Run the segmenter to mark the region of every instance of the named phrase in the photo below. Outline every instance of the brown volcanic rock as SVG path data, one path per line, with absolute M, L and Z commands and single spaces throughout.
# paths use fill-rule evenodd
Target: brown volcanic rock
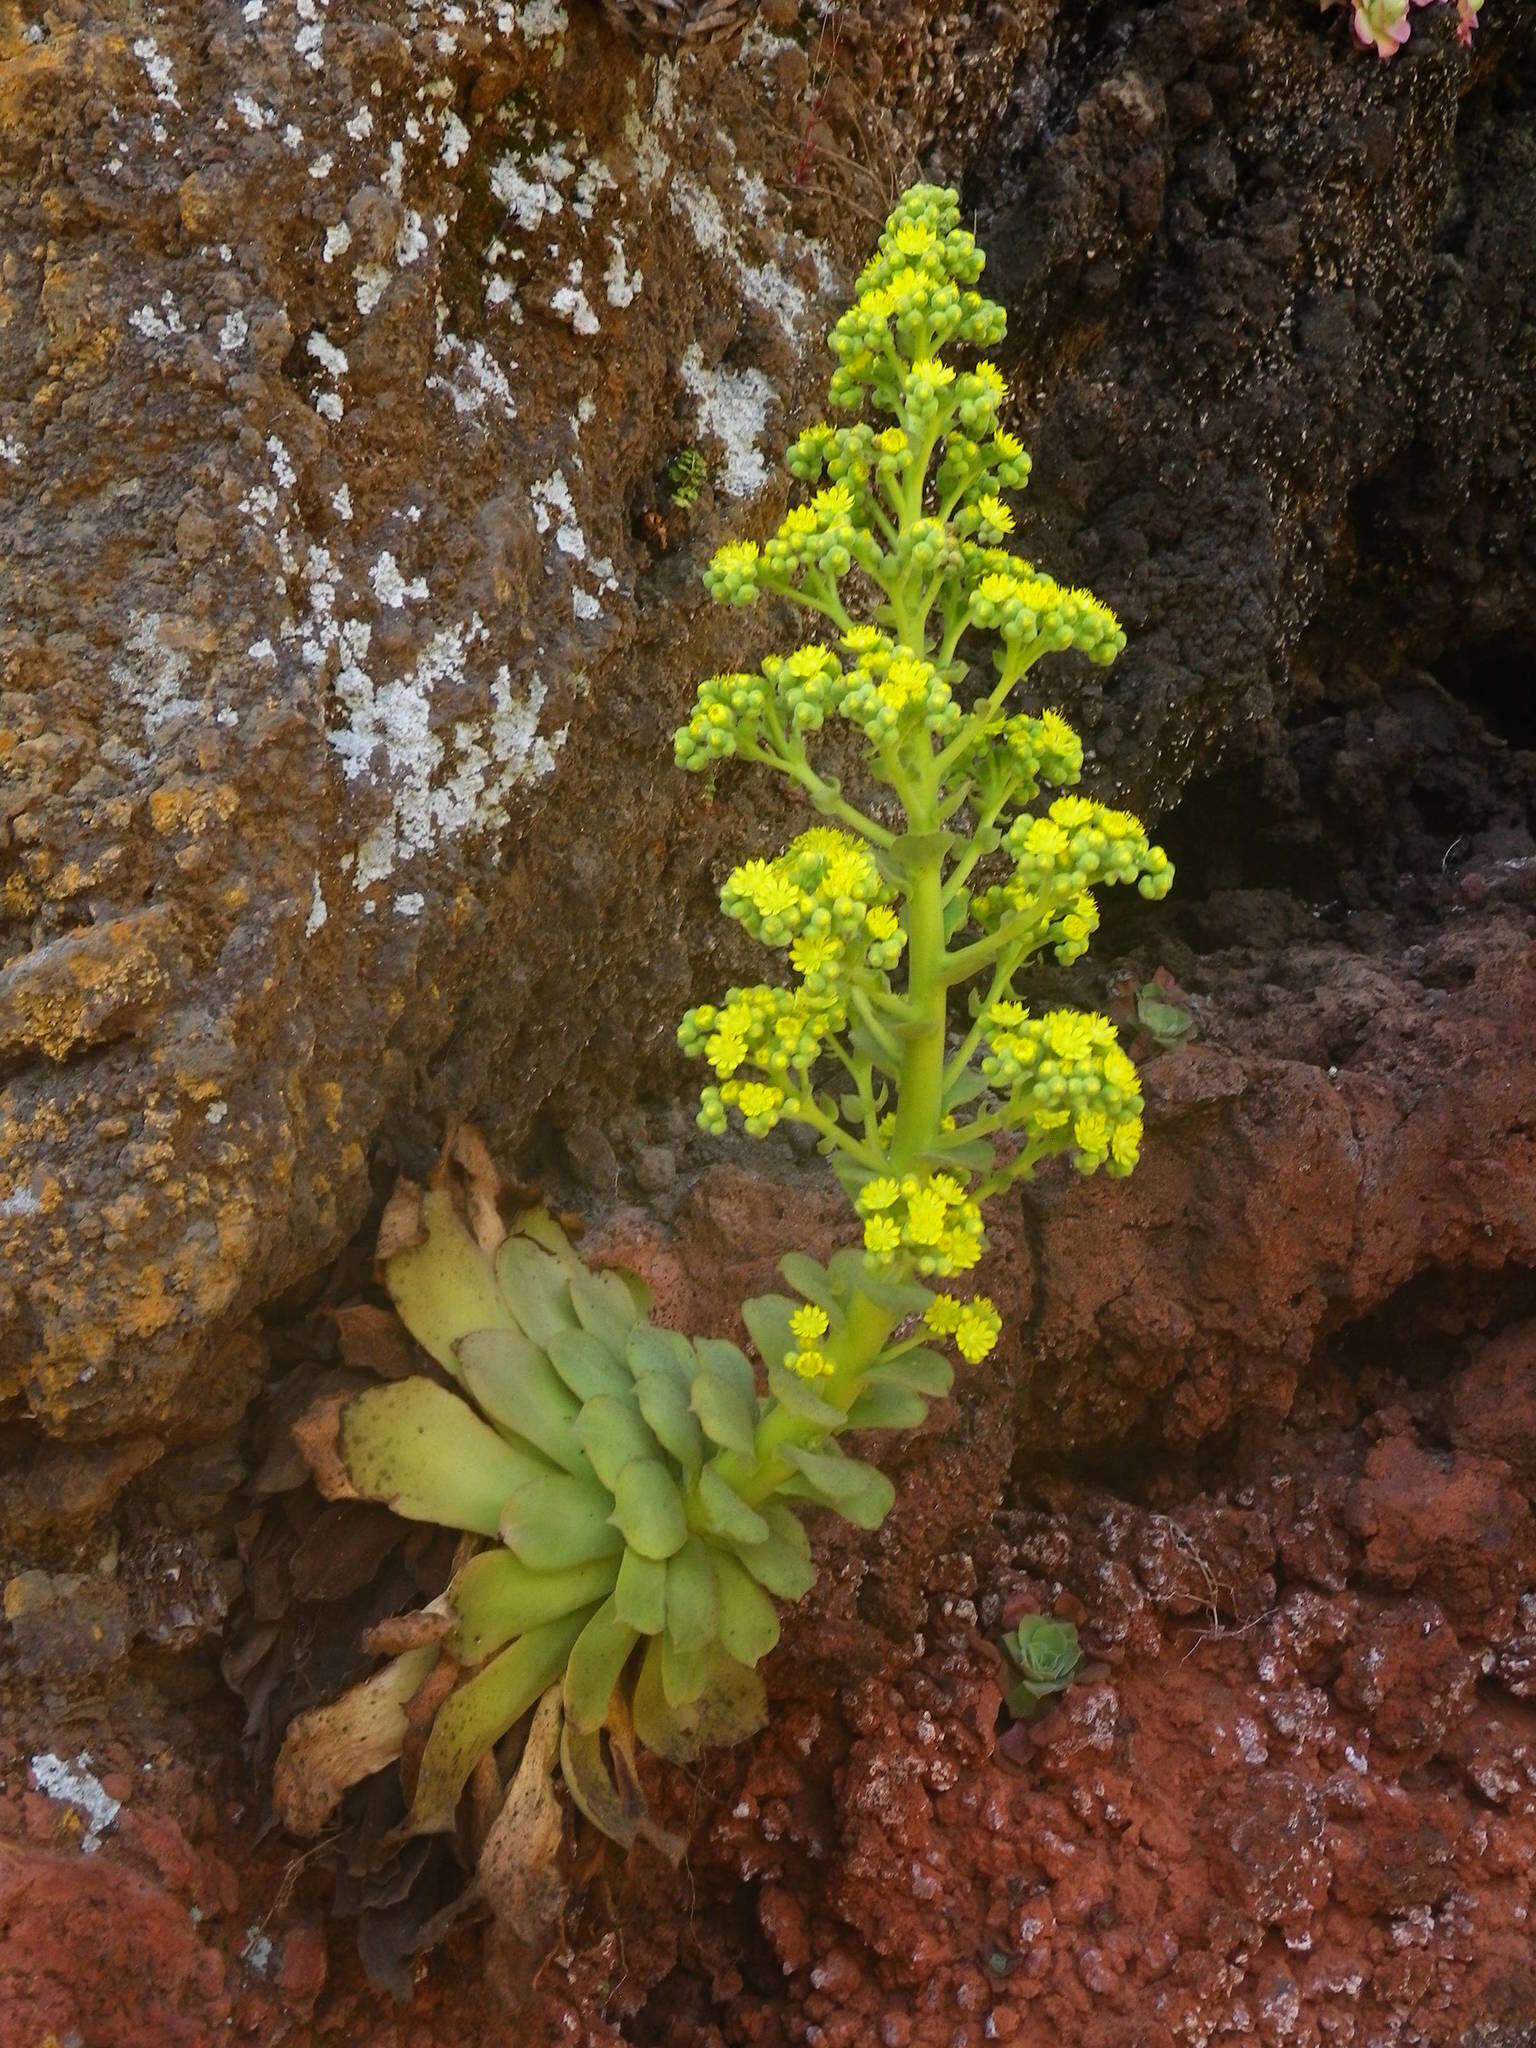
M 781 827 L 781 809 L 745 784 L 714 810 L 666 769 L 667 736 L 695 675 L 745 653 L 740 626 L 701 605 L 694 572 L 729 525 L 766 525 L 782 500 L 764 465 L 822 379 L 816 341 L 888 198 L 912 166 L 969 174 L 1027 375 L 1020 423 L 1038 444 L 1023 545 L 1123 604 L 1133 647 L 1112 685 L 1061 680 L 1122 782 L 1167 796 L 1229 739 L 1249 745 L 1318 659 L 1289 660 L 1307 620 L 1327 618 L 1326 559 L 1401 576 L 1423 654 L 1448 638 L 1443 505 L 1481 522 L 1455 545 L 1491 671 L 1531 632 L 1529 537 L 1516 475 L 1520 287 L 1533 201 L 1519 73 L 1530 9 L 1511 0 L 1463 54 L 1435 9 L 1392 67 L 1354 62 L 1331 24 L 1289 9 L 1164 0 L 1127 26 L 1062 19 L 1046 0 L 980 12 L 926 0 L 839 10 L 834 32 L 779 5 L 735 42 L 646 57 L 588 5 L 475 3 L 288 20 L 273 6 L 206 31 L 183 10 L 133 24 L 74 5 L 0 43 L 7 223 L 0 373 L 0 484 L 8 498 L 0 976 L 0 1398 L 56 1434 L 177 1436 L 195 1420 L 198 1373 L 218 1335 L 336 1249 L 366 1206 L 371 1149 L 424 1160 L 449 1109 L 478 1112 L 508 1154 L 540 1129 L 603 1177 L 628 1098 L 671 1081 L 669 1025 L 689 992 L 732 969 L 694 938 L 721 857 Z M 712 479 L 693 514 L 667 502 L 666 463 L 697 443 Z M 1336 1103 L 1288 1105 L 1315 1121 L 1320 1173 L 1350 1174 Z

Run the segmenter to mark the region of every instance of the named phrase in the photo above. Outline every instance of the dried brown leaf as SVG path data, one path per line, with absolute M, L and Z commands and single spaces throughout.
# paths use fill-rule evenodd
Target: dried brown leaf
M 454 1616 L 449 1610 L 430 1608 L 385 1619 L 366 1631 L 363 1637 L 364 1648 L 372 1654 L 393 1656 L 444 1640 L 454 1627 Z
M 330 1501 L 356 1500 L 360 1498 L 347 1473 L 339 1443 L 341 1416 L 348 1396 L 336 1394 L 322 1398 L 292 1425 L 292 1434 L 309 1467 L 321 1496 Z
M 421 1354 L 416 1350 L 394 1310 L 370 1303 L 351 1302 L 327 1311 L 337 1332 L 342 1361 L 349 1367 L 395 1381 L 421 1369 Z
M 561 1910 L 568 1889 L 559 1863 L 565 1825 L 553 1778 L 558 1756 L 562 1721 L 560 1684 L 546 1691 L 534 1713 L 518 1769 L 479 1856 L 476 1875 L 480 1892 L 503 1933 L 532 1949 L 545 1941 Z
M 388 1200 L 381 1220 L 375 1254 L 376 1264 L 382 1264 L 398 1253 L 416 1248 L 425 1242 L 426 1232 L 422 1208 L 422 1190 L 418 1184 L 402 1176 L 397 1182 Z

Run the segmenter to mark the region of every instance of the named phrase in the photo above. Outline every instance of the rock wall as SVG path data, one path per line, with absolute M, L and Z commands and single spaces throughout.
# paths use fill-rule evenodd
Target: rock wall
M 750 789 L 704 808 L 667 768 L 667 735 L 693 677 L 732 654 L 740 626 L 700 606 L 698 561 L 728 525 L 763 526 L 783 500 L 771 458 L 822 377 L 818 338 L 891 194 L 917 164 L 964 179 L 1013 317 L 1012 362 L 1039 477 L 1025 542 L 1120 605 L 1133 646 L 1111 683 L 1064 681 L 1116 779 L 1157 804 L 1226 746 L 1251 747 L 1317 670 L 1324 621 L 1362 650 L 1530 645 L 1534 590 L 1528 498 L 1530 165 L 1529 10 L 1510 3 L 1467 55 L 1434 11 L 1393 66 L 1363 65 L 1301 9 L 1190 0 L 1066 21 L 1049 6 L 758 11 L 740 37 L 676 57 L 643 48 L 591 3 L 392 8 L 364 19 L 314 0 L 254 0 L 228 19 L 120 19 L 74 4 L 4 31 L 5 304 L 0 354 L 0 481 L 8 500 L 0 1073 L 0 1402 L 53 1437 L 187 1439 L 229 1422 L 254 1384 L 242 1319 L 334 1250 L 361 1215 L 379 1147 L 420 1157 L 450 1107 L 484 1114 L 506 1149 L 555 1132 L 598 1191 L 646 1131 L 624 1108 L 669 1084 L 668 1024 L 718 945 L 703 912 L 720 853 L 775 825 Z M 671 505 L 667 465 L 697 446 L 710 473 L 698 507 Z

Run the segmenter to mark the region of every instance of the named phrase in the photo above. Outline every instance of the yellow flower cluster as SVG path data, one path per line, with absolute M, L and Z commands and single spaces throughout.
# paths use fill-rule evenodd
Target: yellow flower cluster
M 968 1361 L 979 1364 L 994 1348 L 1002 1326 L 1000 1314 L 991 1299 L 983 1295 L 966 1300 L 940 1293 L 925 1312 L 924 1321 L 930 1332 L 936 1335 L 953 1337 L 957 1347 Z
M 1010 648 L 1037 648 L 1047 653 L 1075 647 L 1097 665 L 1108 665 L 1125 646 L 1125 635 L 1114 612 L 1085 589 L 1063 587 L 1048 577 L 1036 573 L 1023 560 L 1012 560 L 1007 567 L 990 567 L 976 582 L 970 593 L 969 617 L 976 626 L 996 631 Z M 977 507 L 980 538 L 991 541 L 996 535 Z
M 841 645 L 855 657 L 854 668 L 844 677 L 838 709 L 878 747 L 886 745 L 903 731 L 920 727 L 942 739 L 955 731 L 963 715 L 945 679 L 931 663 L 900 646 L 878 629 L 868 625 L 851 628 Z
M 924 401 L 931 402 L 931 380 L 921 380 L 915 392 L 906 366 L 924 370 L 936 351 L 952 340 L 983 348 L 997 345 L 1007 327 L 1002 309 L 972 290 L 985 261 L 972 236 L 959 226 L 958 195 L 952 191 L 920 186 L 904 196 L 889 218 L 874 255 L 858 281 L 858 298 L 834 326 L 828 342 L 837 363 L 829 389 L 833 405 L 856 407 L 867 392 L 888 411 L 904 405 L 909 417 L 916 417 Z
M 804 989 L 779 989 L 761 983 L 749 989 L 729 989 L 722 1004 L 694 1004 L 678 1025 L 678 1044 L 690 1059 L 706 1059 L 720 1081 L 733 1081 L 744 1066 L 764 1074 L 777 1085 L 805 1072 L 818 1060 L 826 1040 L 849 1021 L 840 1002 Z M 754 1097 L 754 1110 L 742 1114 L 766 1114 L 769 1105 Z
M 1136 1067 L 1120 1047 L 1114 1026 L 1100 1014 L 1061 1009 L 1033 1018 L 1024 1005 L 1011 999 L 992 1004 L 984 1015 L 982 1072 L 993 1087 L 1008 1094 L 1013 1117 L 1035 1139 L 1061 1133 L 1061 1149 L 1072 1149 L 1077 1169 L 1088 1174 L 1103 1166 L 1116 1177 L 1128 1174 L 1137 1161 L 1142 1130 L 1142 1099 Z
M 733 871 L 722 888 L 721 908 L 763 944 L 789 950 L 791 962 L 811 994 L 826 995 L 853 969 L 864 966 L 884 974 L 896 966 L 905 941 L 888 888 L 866 843 L 831 827 L 816 827 L 800 835 L 776 859 L 752 859 Z
M 1150 846 L 1144 828 L 1133 815 L 1072 794 L 1054 799 L 1045 816 L 1022 815 L 1010 826 L 1001 843 L 1016 863 L 1011 877 L 974 897 L 970 911 L 978 926 L 991 930 L 1015 917 L 1031 921 L 1034 935 L 1054 939 L 1057 959 L 1065 965 L 1080 955 L 1099 920 L 1092 892 L 1095 887 L 1135 881 L 1141 894 L 1152 901 L 1166 895 L 1173 881 L 1173 868 L 1162 848 Z
M 855 1202 L 864 1222 L 864 1247 L 871 1264 L 887 1266 L 903 1253 L 922 1276 L 942 1275 L 969 1270 L 980 1258 L 984 1243 L 981 1212 L 957 1178 L 944 1172 L 920 1175 L 880 1176 L 863 1183 Z
M 1038 794 L 1041 784 L 1068 788 L 1080 779 L 1083 754 L 1082 743 L 1075 731 L 1059 713 L 1049 709 L 1038 715 L 1018 714 L 1001 723 L 999 735 L 1006 752 L 1015 783 L 1015 800 L 1029 802 Z
M 831 1375 L 835 1369 L 834 1364 L 819 1347 L 828 1330 L 829 1324 L 826 1312 L 813 1304 L 804 1304 L 790 1316 L 790 1329 L 796 1341 L 796 1348 L 786 1353 L 783 1359 L 784 1366 L 802 1379 L 813 1380 Z

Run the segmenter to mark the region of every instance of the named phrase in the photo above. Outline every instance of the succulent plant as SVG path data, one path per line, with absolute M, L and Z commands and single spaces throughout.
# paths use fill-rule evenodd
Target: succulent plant
M 1074 1624 L 1036 1613 L 1023 1616 L 1015 1628 L 1002 1638 L 1002 1647 L 1015 1670 L 1005 1688 L 1005 1699 L 1009 1711 L 1017 1720 L 1036 1717 L 1051 1698 L 1066 1690 L 1082 1660 L 1077 1630 Z
M 381 1227 L 379 1272 L 402 1321 L 445 1378 L 419 1374 L 319 1402 L 295 1432 L 325 1497 L 382 1501 L 403 1517 L 464 1532 L 466 1555 L 441 1599 L 391 1635 L 405 1647 L 359 1688 L 293 1723 L 276 1774 L 277 1812 L 296 1833 L 318 1833 L 345 1789 L 401 1756 L 410 1703 L 435 1676 L 450 1683 L 415 1769 L 407 1827 L 422 1834 L 450 1829 L 473 1769 L 554 1684 L 562 1690 L 561 1768 L 575 1800 L 600 1828 L 626 1842 L 648 1824 L 623 1763 L 631 1738 L 674 1762 L 752 1732 L 766 1714 L 759 1662 L 779 1638 L 777 1601 L 799 1599 L 816 1576 L 795 1503 L 826 1505 L 862 1528 L 878 1527 L 894 1497 L 888 1477 L 837 1448 L 844 1427 L 914 1426 L 953 1377 L 946 1360 L 915 1343 L 867 1374 L 856 1399 L 834 1406 L 781 1364 L 805 1304 L 778 1295 L 747 1302 L 743 1319 L 767 1365 L 768 1395 L 758 1394 L 752 1360 L 733 1342 L 685 1337 L 651 1321 L 646 1287 L 631 1275 L 589 1269 L 547 1209 L 525 1208 L 503 1223 L 492 1168 L 473 1132 L 460 1129 L 428 1187 L 400 1182 Z M 784 1263 L 800 1291 L 836 1302 L 838 1273 L 794 1254 Z M 927 1299 L 891 1286 L 893 1312 Z
M 824 1265 L 793 1251 L 781 1263 L 789 1292 L 746 1302 L 741 1315 L 755 1352 L 657 1327 L 638 1282 L 587 1267 L 545 1210 L 504 1215 L 484 1147 L 461 1129 L 428 1188 L 401 1185 L 383 1221 L 379 1271 L 402 1320 L 438 1369 L 320 1403 L 297 1432 L 323 1493 L 387 1502 L 400 1515 L 464 1532 L 461 1563 L 440 1600 L 387 1632 L 393 1659 L 355 1691 L 293 1723 L 277 1771 L 278 1812 L 300 1832 L 320 1829 L 346 1787 L 399 1757 L 414 1832 L 450 1830 L 472 1777 L 501 1797 L 497 1748 L 539 1702 L 537 1756 L 552 1741 L 557 1688 L 560 1766 L 578 1806 L 620 1841 L 650 1827 L 636 1788 L 635 1743 L 676 1760 L 748 1732 L 766 1712 L 759 1665 L 778 1637 L 777 1602 L 801 1597 L 815 1578 L 800 1509 L 816 1505 L 873 1530 L 894 1500 L 890 1479 L 840 1448 L 845 1429 L 914 1428 L 952 1380 L 935 1338 L 978 1365 L 996 1345 L 1002 1317 L 986 1296 L 935 1287 L 972 1271 L 985 1250 L 982 1204 L 1059 1156 L 1083 1174 L 1128 1175 L 1142 1143 L 1140 1079 L 1109 1018 L 1061 1006 L 1036 1015 L 1012 993 L 1015 976 L 1040 953 L 1074 962 L 1097 927 L 1096 891 L 1128 883 L 1154 901 L 1172 884 L 1172 865 L 1131 813 L 1066 791 L 1080 779 L 1083 746 L 1059 711 L 1018 707 L 1038 661 L 1071 649 L 1102 666 L 1125 644 L 1115 614 L 1085 590 L 1065 588 L 1005 547 L 1030 460 L 999 420 L 1006 384 L 989 361 L 958 369 L 940 350 L 980 350 L 1003 338 L 1004 310 L 974 290 L 984 261 L 950 191 L 920 185 L 902 197 L 831 336 L 833 408 L 867 417 L 807 427 L 787 453 L 791 475 L 814 490 L 764 542 L 732 541 L 715 552 L 703 580 L 718 603 L 746 607 L 766 595 L 810 614 L 817 638 L 748 672 L 707 677 L 674 746 L 680 768 L 711 777 L 738 761 L 782 775 L 820 817 L 773 860 L 748 860 L 725 880 L 722 910 L 784 959 L 789 974 L 690 1009 L 678 1037 L 711 1071 L 697 1118 L 706 1131 L 808 1126 L 847 1193 L 860 1238 Z M 860 739 L 867 810 L 811 755 L 830 720 Z M 951 1029 L 958 991 L 974 981 L 967 1024 Z M 1031 1685 L 1051 1685 L 1042 1636 Z

